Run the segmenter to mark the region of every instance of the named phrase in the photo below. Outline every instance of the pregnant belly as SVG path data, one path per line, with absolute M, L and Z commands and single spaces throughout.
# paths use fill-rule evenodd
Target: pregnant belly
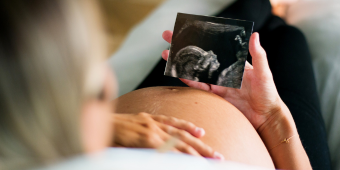
M 116 113 L 135 113 L 144 112 L 156 115 L 164 115 L 186 120 L 195 124 L 196 125 L 205 129 L 206 135 L 200 139 L 217 151 L 223 154 L 227 161 L 229 160 L 243 163 L 271 168 L 275 168 L 270 156 L 264 144 L 256 131 L 251 124 L 239 110 L 231 104 L 222 98 L 214 94 L 197 89 L 182 87 L 152 87 L 134 91 L 124 95 L 115 100 L 117 101 L 116 109 Z

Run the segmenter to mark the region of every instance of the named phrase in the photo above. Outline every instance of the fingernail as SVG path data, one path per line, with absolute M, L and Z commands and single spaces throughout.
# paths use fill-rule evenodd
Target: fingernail
M 259 35 L 260 34 L 256 33 L 256 42 L 258 46 L 260 43 L 259 39 Z
M 214 152 L 214 157 L 215 159 L 224 160 L 224 156 L 221 154 L 217 152 Z
M 205 135 L 205 130 L 202 128 L 196 127 L 195 131 L 196 135 L 200 136 L 201 137 Z

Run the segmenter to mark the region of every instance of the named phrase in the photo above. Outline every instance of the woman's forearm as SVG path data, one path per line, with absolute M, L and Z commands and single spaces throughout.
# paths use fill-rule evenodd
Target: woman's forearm
M 312 169 L 309 159 L 304 149 L 300 139 L 293 119 L 289 110 L 286 105 L 282 101 L 282 109 L 278 110 L 274 114 L 273 118 L 269 119 L 258 131 L 268 150 L 270 154 L 277 169 L 306 169 Z

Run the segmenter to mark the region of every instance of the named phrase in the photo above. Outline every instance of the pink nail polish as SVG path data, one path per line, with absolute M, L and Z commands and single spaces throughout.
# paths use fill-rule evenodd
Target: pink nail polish
M 215 151 L 214 156 L 215 159 L 224 160 L 224 156 L 221 154 L 217 152 L 216 153 Z
M 205 135 L 205 130 L 202 128 L 196 127 L 195 131 L 196 135 L 199 135 L 197 136 L 201 137 Z
M 256 38 L 257 40 L 256 41 L 258 45 L 260 44 L 259 35 L 257 32 L 256 35 L 257 33 Z

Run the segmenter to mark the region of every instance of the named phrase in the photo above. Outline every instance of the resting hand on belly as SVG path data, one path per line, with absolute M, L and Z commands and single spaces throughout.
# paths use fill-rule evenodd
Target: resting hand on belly
M 220 159 L 224 159 L 220 153 L 216 152 L 210 147 L 197 138 L 204 137 L 205 131 L 201 128 L 200 128 L 189 122 L 171 117 L 160 115 L 152 115 L 145 113 L 141 112 L 137 114 L 113 114 L 113 121 L 115 133 L 114 134 L 114 140 L 112 145 L 116 147 L 150 148 L 159 148 L 163 147 L 169 143 L 174 136 L 176 137 L 175 142 L 169 149 L 189 154 L 196 156 L 203 156 L 209 158 Z

